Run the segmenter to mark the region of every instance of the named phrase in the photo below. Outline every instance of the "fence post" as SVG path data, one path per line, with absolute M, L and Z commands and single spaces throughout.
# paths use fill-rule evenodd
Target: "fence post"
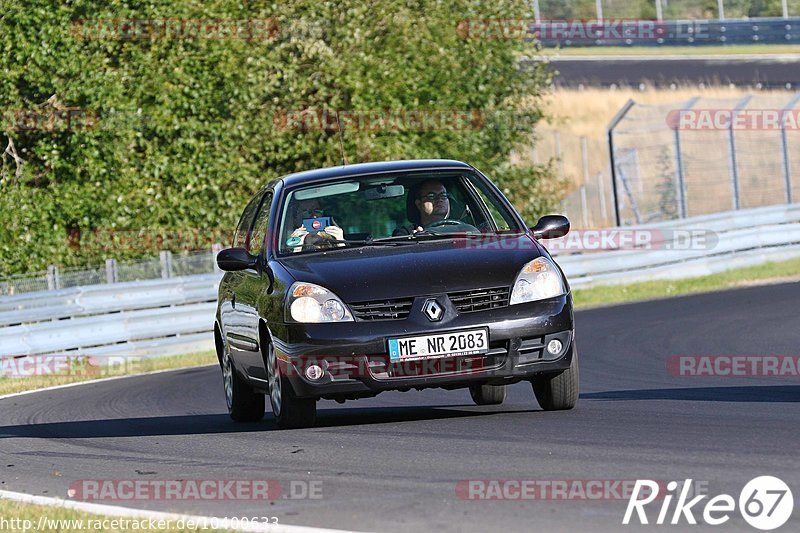
M 555 155 L 558 161 L 560 171 L 562 178 L 564 175 L 564 165 L 562 157 L 561 148 L 561 141 L 560 130 L 554 130 L 554 141 L 555 145 L 554 147 L 555 151 Z
M 792 195 L 791 170 L 788 147 L 788 143 L 785 124 L 786 113 L 792 110 L 800 99 L 800 92 L 798 92 L 789 101 L 782 111 L 780 118 L 782 153 L 783 170 L 785 186 L 785 196 L 787 204 L 791 204 L 793 200 Z
M 602 0 L 596 0 L 597 21 L 602 23 L 603 21 L 603 15 Z
M 539 0 L 533 0 L 534 15 L 535 21 L 538 25 L 541 21 L 540 12 Z
M 656 14 L 657 21 L 661 22 L 663 19 L 663 14 L 661 0 L 655 0 Z
M 607 127 L 607 137 L 609 149 L 609 156 L 614 204 L 615 212 L 615 223 L 618 228 L 621 224 L 621 220 L 617 187 L 617 174 L 615 162 L 613 132 L 618 124 L 635 104 L 634 99 L 629 99 L 612 120 Z
M 216 273 L 221 272 L 221 269 L 220 269 L 216 259 L 219 252 L 223 249 L 222 244 L 218 243 L 214 243 L 212 246 L 212 253 L 213 271 Z
M 60 277 L 58 267 L 54 265 L 48 265 L 46 278 L 47 280 L 48 290 L 59 290 L 61 287 Z
M 172 277 L 172 255 L 171 251 L 160 251 L 161 275 L 162 279 L 168 279 Z
M 676 164 L 677 180 L 676 187 L 679 218 L 686 218 L 688 215 L 688 202 L 686 193 L 685 178 L 685 172 L 681 150 L 680 129 L 680 116 L 678 121 L 674 127 L 674 141 L 676 153 Z M 687 102 L 686 107 L 681 111 L 691 109 L 699 99 L 699 97 L 694 97 Z
M 733 199 L 732 206 L 734 210 L 740 210 L 740 192 L 736 153 L 736 149 L 734 131 L 733 127 L 738 113 L 749 101 L 753 95 L 748 95 L 739 100 L 732 113 L 730 125 L 728 129 L 729 145 L 729 158 L 731 175 Z
M 789 17 L 788 4 L 788 0 L 782 0 L 782 13 L 783 19 L 788 19 Z
M 718 17 L 721 21 L 725 19 L 724 6 L 724 0 L 717 0 L 718 8 Z
M 580 189 L 581 204 L 582 220 L 582 229 L 587 229 L 589 226 L 588 208 L 587 203 L 586 185 L 582 185 Z
M 605 195 L 604 191 L 603 174 L 602 172 L 598 172 L 596 176 L 598 188 L 598 194 L 600 203 L 600 207 L 602 219 L 602 223 L 604 226 L 607 222 L 608 216 Z
M 118 279 L 117 259 L 106 259 L 105 264 L 106 276 L 106 280 L 108 284 L 116 283 Z

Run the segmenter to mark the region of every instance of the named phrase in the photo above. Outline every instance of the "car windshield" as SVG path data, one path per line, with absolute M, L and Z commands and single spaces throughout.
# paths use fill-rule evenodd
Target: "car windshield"
M 281 255 L 332 249 L 351 246 L 394 245 L 438 238 L 465 237 L 487 233 L 524 231 L 502 197 L 479 175 L 470 171 L 422 171 L 349 177 L 310 186 L 302 186 L 292 190 L 285 196 L 279 232 Z

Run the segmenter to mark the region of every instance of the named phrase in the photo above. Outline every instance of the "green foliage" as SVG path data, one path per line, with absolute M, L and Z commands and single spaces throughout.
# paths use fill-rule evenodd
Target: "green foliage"
M 339 164 L 342 155 L 336 131 L 286 131 L 275 120 L 288 110 L 478 110 L 486 123 L 469 131 L 345 131 L 344 146 L 349 162 L 409 158 L 454 158 L 471 162 L 500 184 L 529 221 L 551 208 L 559 198 L 547 168 L 515 168 L 507 162 L 515 144 L 526 141 L 540 114 L 539 108 L 520 108 L 522 98 L 537 97 L 549 80 L 542 66 L 521 72 L 517 59 L 535 51 L 519 40 L 462 39 L 454 30 L 462 18 L 529 17 L 528 0 L 471 1 L 299 0 L 277 3 L 256 0 L 237 4 L 222 1 L 98 0 L 0 0 L 0 67 L 0 108 L 3 112 L 2 150 L 11 142 L 23 164 L 4 154 L 0 177 L 0 275 L 44 269 L 47 264 L 70 266 L 101 263 L 105 257 L 128 258 L 151 255 L 158 249 L 153 233 L 175 234 L 176 229 L 230 235 L 247 200 L 264 182 L 290 172 Z M 278 30 L 267 39 L 90 39 L 96 19 L 274 19 Z M 140 245 L 117 248 L 91 240 L 93 234 L 109 235 L 147 227 L 147 238 Z M 63 117 L 48 127 L 22 128 L 17 110 L 38 110 L 39 115 Z M 70 130 L 64 127 L 65 110 L 74 109 Z

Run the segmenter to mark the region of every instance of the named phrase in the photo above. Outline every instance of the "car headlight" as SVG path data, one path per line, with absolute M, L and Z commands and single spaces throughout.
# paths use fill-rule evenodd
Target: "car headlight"
M 510 305 L 534 301 L 559 296 L 566 294 L 566 288 L 560 272 L 551 260 L 543 256 L 528 262 L 520 272 L 515 281 L 510 298 Z
M 345 305 L 337 296 L 327 289 L 318 285 L 302 282 L 295 282 L 290 288 L 288 302 L 289 313 L 292 320 L 303 323 L 323 323 L 353 321 L 353 316 Z

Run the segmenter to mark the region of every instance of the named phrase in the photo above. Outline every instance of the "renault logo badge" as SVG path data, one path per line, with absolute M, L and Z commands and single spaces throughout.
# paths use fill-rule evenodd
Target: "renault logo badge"
M 441 305 L 434 299 L 428 299 L 423 306 L 423 310 L 426 315 L 430 321 L 438 321 L 442 319 L 443 313 L 443 309 Z

